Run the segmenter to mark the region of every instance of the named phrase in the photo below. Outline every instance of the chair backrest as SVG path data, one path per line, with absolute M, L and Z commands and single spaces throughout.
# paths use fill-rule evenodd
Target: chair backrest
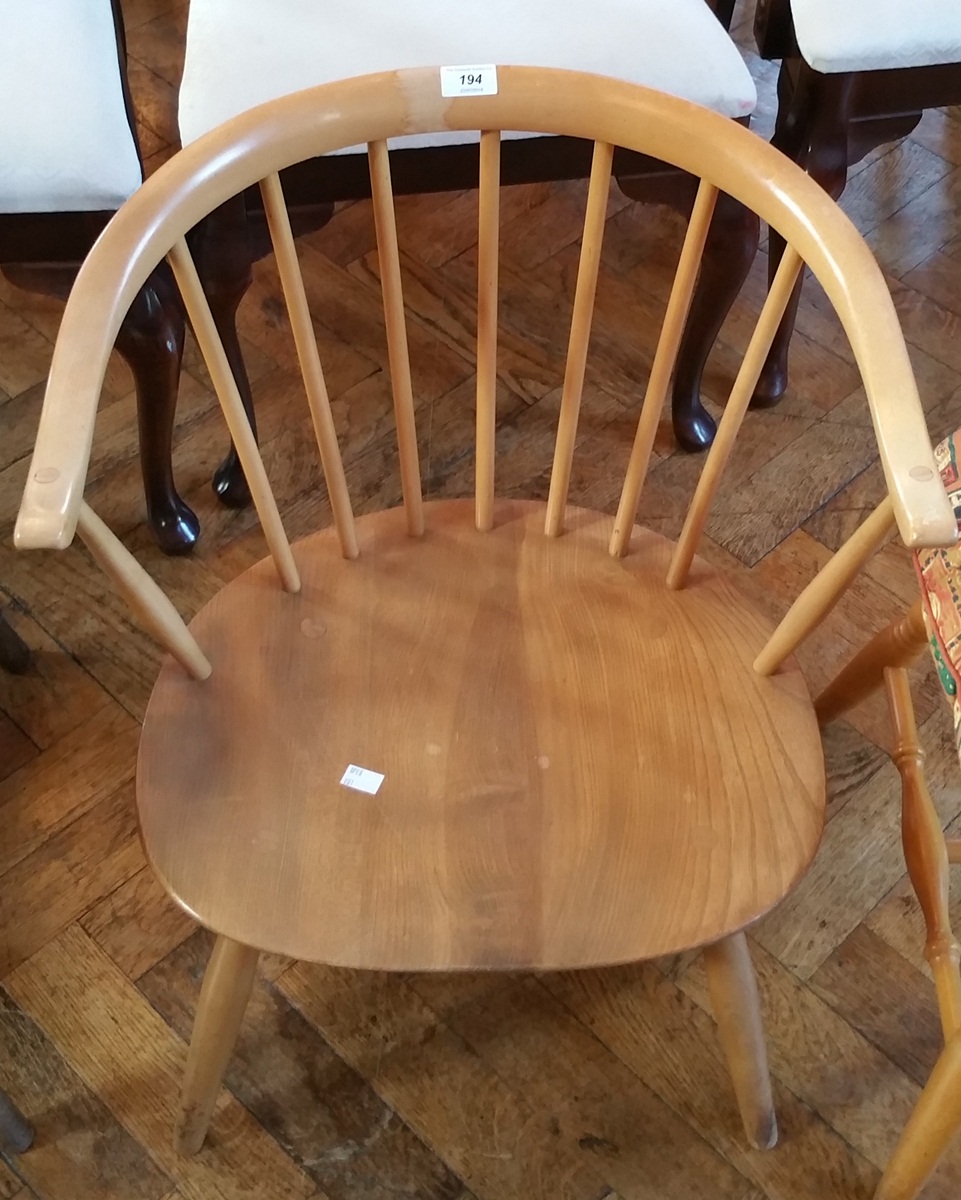
M 19 547 L 64 547 L 77 531 L 166 646 L 198 677 L 210 672 L 205 658 L 167 600 L 83 501 L 83 485 L 106 362 L 123 315 L 147 275 L 165 255 L 172 265 L 247 476 L 271 554 L 285 589 L 300 588 L 294 558 L 184 235 L 227 198 L 253 185 L 260 185 L 342 552 L 350 558 L 358 553 L 350 498 L 279 175 L 288 165 L 347 146 L 367 143 L 406 519 L 411 536 L 423 532 L 424 518 L 399 256 L 390 178 L 388 139 L 421 131 L 480 129 L 477 361 L 476 523 L 483 531 L 493 520 L 500 130 L 521 129 L 591 139 L 594 151 L 545 524 L 549 537 L 563 533 L 615 145 L 668 161 L 701 179 L 669 299 L 610 540 L 611 555 L 627 554 L 637 507 L 718 191 L 747 204 L 785 237 L 788 245 L 775 281 L 759 317 L 686 517 L 668 574 L 668 587 L 683 587 L 721 477 L 778 324 L 803 264 L 809 265 L 837 309 L 863 377 L 890 496 L 797 601 L 755 666 L 766 674 L 774 669 L 833 605 L 857 570 L 896 522 L 907 545 L 953 543 L 955 519 L 941 486 L 901 331 L 879 268 L 855 229 L 814 181 L 749 131 L 691 104 L 614 80 L 568 72 L 498 67 L 493 94 L 449 97 L 441 92 L 446 70 L 413 70 L 352 79 L 278 100 L 253 110 L 195 143 L 162 168 L 119 212 L 83 267 L 68 305 L 54 355 L 39 434 L 15 534 Z M 453 87 L 471 87 L 467 67 Z

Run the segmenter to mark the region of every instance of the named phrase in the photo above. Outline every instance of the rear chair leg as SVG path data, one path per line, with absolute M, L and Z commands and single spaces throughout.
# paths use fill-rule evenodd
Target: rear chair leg
M 198 1152 L 203 1143 L 227 1063 L 231 1055 L 252 988 L 260 951 L 220 936 L 216 941 L 204 978 L 189 1049 L 181 1100 L 181 1110 L 175 1140 L 179 1153 L 190 1155 Z
M 702 953 L 713 1008 L 718 1025 L 719 1039 L 728 1064 L 746 1134 L 752 1146 L 759 1149 L 770 1149 L 777 1143 L 777 1125 L 773 1102 L 756 982 L 745 935 L 737 933 L 703 949 Z

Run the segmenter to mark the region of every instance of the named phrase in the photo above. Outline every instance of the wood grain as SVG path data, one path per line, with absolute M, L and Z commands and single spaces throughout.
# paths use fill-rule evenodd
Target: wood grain
M 171 1119 L 202 965 L 210 946 L 143 868 L 117 886 L 119 812 L 100 823 L 133 764 L 134 718 L 142 717 L 161 659 L 85 554 L 16 556 L 9 540 L 63 302 L 21 290 L 0 276 L 0 594 L 13 624 L 35 651 L 28 676 L 0 676 L 0 712 L 43 753 L 31 755 L 18 735 L 0 745 L 0 773 L 18 784 L 2 794 L 1 855 L 19 862 L 0 878 L 0 904 L 31 935 L 33 986 L 0 1000 L 0 1081 L 31 1114 L 42 1136 L 32 1151 L 0 1171 L 3 1200 L 146 1199 L 289 1193 L 289 1169 L 265 1158 L 268 1142 L 303 1171 L 299 1194 L 332 1200 L 385 1200 L 404 1194 L 442 1200 L 568 1195 L 575 1199 L 867 1200 L 880 1171 L 846 1139 L 858 1135 L 876 1156 L 899 1133 L 892 1100 L 925 1079 L 939 1036 L 920 911 L 902 871 L 883 697 L 865 703 L 826 731 L 830 823 L 810 891 L 770 926 L 769 949 L 812 996 L 799 1000 L 761 952 L 765 1017 L 777 1035 L 773 1083 L 782 1142 L 772 1155 L 747 1150 L 710 1014 L 685 992 L 694 955 L 570 977 L 382 976 L 291 966 L 283 956 L 266 956 L 241 1036 L 205 1160 L 185 1167 L 170 1154 Z M 823 291 L 807 281 L 792 349 L 790 388 L 778 408 L 746 415 L 701 550 L 773 621 L 884 494 L 852 351 Z M 961 395 L 961 235 L 950 172 L 961 164 L 961 121 L 955 111 L 929 112 L 910 138 L 873 152 L 880 166 L 848 190 L 853 213 L 883 256 L 933 440 L 955 428 Z M 499 491 L 544 499 L 558 406 L 587 185 L 579 182 L 502 190 L 496 444 Z M 398 199 L 397 216 L 420 456 L 428 496 L 470 496 L 474 379 L 477 193 L 468 192 Z M 611 188 L 570 501 L 613 514 L 685 229 L 675 212 L 631 203 Z M 96 428 L 87 497 L 189 617 L 266 550 L 252 514 L 220 509 L 208 486 L 228 439 L 196 345 L 188 339 L 173 453 L 179 487 L 204 524 L 195 562 L 164 562 L 146 538 L 130 374 L 112 355 Z M 400 502 L 371 206 L 360 202 L 297 244 L 334 418 L 358 513 Z M 276 267 L 265 259 L 239 312 L 242 344 L 256 397 L 264 457 L 292 538 L 330 523 Z M 131 36 L 131 78 L 149 171 L 172 153 L 185 0 L 122 0 Z M 911 560 L 890 541 L 798 659 L 813 689 L 917 595 Z M 911 683 L 937 804 L 956 837 L 958 780 L 948 713 L 934 672 L 922 661 Z M 678 453 L 664 421 L 657 429 L 639 520 L 674 538 L 701 461 Z M 714 417 L 728 394 L 766 289 L 767 256 L 762 252 L 708 362 L 703 394 Z M 774 111 L 773 79 L 749 40 L 754 0 L 745 0 L 734 24 L 761 92 L 755 126 L 767 136 Z M 57 926 L 72 913 L 86 953 L 97 953 L 97 972 L 61 948 Z M 936 1171 L 923 1196 L 956 1200 L 956 1179 Z M 850 1098 L 874 1090 L 872 1128 L 857 1125 Z M 815 1047 L 838 1043 L 845 1053 L 828 1071 Z M 14 829 L 32 831 L 24 858 L 10 839 Z M 950 915 L 961 929 L 961 887 L 953 887 Z
M 779 900 L 809 862 L 820 835 L 824 792 L 820 743 L 803 680 L 793 669 L 763 680 L 749 666 L 769 630 L 722 577 L 699 563 L 688 593 L 674 596 L 661 584 L 671 545 L 639 530 L 632 555 L 614 562 L 606 553 L 610 519 L 579 509 L 568 514 L 569 534 L 557 541 L 537 532 L 540 504 L 499 502 L 492 534 L 477 533 L 463 500 L 428 505 L 431 533 L 422 546 L 409 540 L 397 510 L 360 519 L 357 527 L 362 556 L 352 564 L 333 561 L 326 531 L 297 545 L 304 597 L 287 603 L 260 566 L 227 587 L 191 626 L 215 667 L 211 679 L 195 690 L 181 671 L 165 667 L 148 709 L 138 766 L 138 799 L 147 853 L 169 891 L 207 926 L 248 945 L 318 961 L 382 968 L 579 965 L 642 958 L 713 940 L 744 925 Z M 349 763 L 387 776 L 376 797 L 349 790 L 339 783 Z M 236 636 L 261 640 L 257 658 L 234 654 Z M 647 674 L 662 681 L 657 700 L 636 682 Z M 339 696 L 336 705 L 317 706 L 317 691 Z

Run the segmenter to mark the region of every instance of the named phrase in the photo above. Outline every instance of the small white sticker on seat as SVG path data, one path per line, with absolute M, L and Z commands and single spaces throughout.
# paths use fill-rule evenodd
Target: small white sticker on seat
M 372 795 L 376 794 L 384 780 L 386 775 L 351 764 L 350 763 L 340 781 L 341 785 Z
M 451 97 L 485 95 L 496 95 L 498 90 L 496 66 L 491 64 L 483 65 L 449 66 L 440 68 L 441 93 L 443 97 Z

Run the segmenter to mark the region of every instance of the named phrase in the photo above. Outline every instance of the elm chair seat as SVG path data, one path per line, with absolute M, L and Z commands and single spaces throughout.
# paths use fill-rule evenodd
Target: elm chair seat
M 557 0 L 462 0 L 453 8 L 442 0 L 410 0 L 392 7 L 379 0 L 318 3 L 314 0 L 258 0 L 240 5 L 233 0 L 192 0 L 179 108 L 180 134 L 185 145 L 236 114 L 266 101 L 319 84 L 383 70 L 465 63 L 493 63 L 567 68 L 620 78 L 687 99 L 734 118 L 749 116 L 757 103 L 754 82 L 737 48 L 703 0 L 600 0 L 591 6 L 558 4 Z M 476 139 L 476 134 L 430 134 L 402 140 L 405 146 L 431 145 Z
M 14 11 L 3 16 L 3 65 L 0 71 L 0 213 L 115 211 L 142 182 L 141 166 L 125 103 L 117 47 L 117 35 L 109 3 L 72 0 L 32 0 L 27 4 L 6 5 Z
M 791 8 L 798 47 L 806 62 L 816 71 L 827 74 L 924 67 L 961 61 L 961 4 L 956 0 L 866 0 L 792 0 Z

